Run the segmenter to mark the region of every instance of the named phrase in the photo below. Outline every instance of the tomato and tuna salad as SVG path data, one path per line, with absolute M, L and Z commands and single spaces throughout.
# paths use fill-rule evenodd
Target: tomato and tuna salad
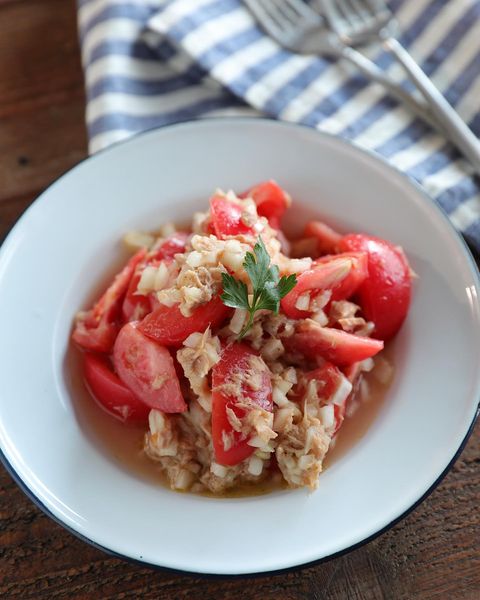
M 146 427 L 143 452 L 157 464 L 172 489 L 221 494 L 235 487 L 253 486 L 275 476 L 291 487 L 317 488 L 323 462 L 345 418 L 354 412 L 364 374 L 376 369 L 384 380 L 393 371 L 389 362 L 380 355 L 385 343 L 395 336 L 405 319 L 410 305 L 412 273 L 403 250 L 389 241 L 365 233 L 338 232 L 322 221 L 309 221 L 301 237 L 290 241 L 282 230 L 282 220 L 292 201 L 289 195 L 271 180 L 240 194 L 218 191 L 210 198 L 208 211 L 194 214 L 190 228 L 182 231 L 167 223 L 156 234 L 129 232 L 124 240 L 132 255 L 93 307 L 77 314 L 72 339 L 83 351 L 84 383 L 99 406 L 126 427 L 133 423 Z

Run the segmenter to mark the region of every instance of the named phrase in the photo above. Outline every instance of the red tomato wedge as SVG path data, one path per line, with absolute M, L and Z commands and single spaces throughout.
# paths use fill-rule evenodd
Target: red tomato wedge
M 221 359 L 212 369 L 212 434 L 215 457 L 216 462 L 223 465 L 235 465 L 248 457 L 254 452 L 255 448 L 247 444 L 248 440 L 240 432 L 234 431 L 227 417 L 227 409 L 231 409 L 239 419 L 245 416 L 245 409 L 237 405 L 239 400 L 248 401 L 270 412 L 273 410 L 272 389 L 269 370 L 259 355 L 246 344 L 237 342 L 224 347 L 222 352 Z
M 339 245 L 341 250 L 366 252 L 368 256 L 368 277 L 358 289 L 358 299 L 366 318 L 374 322 L 375 326 L 373 333 L 374 337 L 386 341 L 392 338 L 400 328 L 408 312 L 411 298 L 411 277 L 409 264 L 403 252 L 397 247 L 382 239 L 361 234 L 350 234 L 343 237 Z
M 296 304 L 299 297 L 306 292 L 311 292 L 315 295 L 327 290 L 332 290 L 332 297 L 338 300 L 340 296 L 345 297 L 344 293 L 357 287 L 362 277 L 366 274 L 364 254 L 350 253 L 338 256 L 326 257 L 314 263 L 313 268 L 297 275 L 297 284 L 281 301 L 281 307 L 286 316 L 294 319 L 307 318 L 312 312 L 296 308 Z
M 352 386 L 349 381 L 335 365 L 327 362 L 321 367 L 307 373 L 306 377 L 309 381 L 314 380 L 316 383 L 318 397 L 328 401 L 333 404 L 335 424 L 333 434 L 334 436 L 343 422 L 345 414 L 348 399 L 352 390 Z
M 255 233 L 253 228 L 246 224 L 242 221 L 243 208 L 237 203 L 229 200 L 225 197 L 215 195 L 210 200 L 211 223 L 216 236 L 220 238 L 227 236 L 233 236 L 241 234 L 248 235 L 252 235 Z
M 131 258 L 121 272 L 117 274 L 112 283 L 93 307 L 77 320 L 73 336 L 73 340 L 84 349 L 99 352 L 110 352 L 119 328 L 117 321 L 121 308 L 122 300 L 126 293 L 131 279 L 137 266 L 143 259 L 146 253 L 146 249 L 141 249 Z
M 149 258 L 155 260 L 160 260 L 174 258 L 175 254 L 182 253 L 185 251 L 186 242 L 189 236 L 189 234 L 185 232 L 176 232 L 166 238 L 164 242 L 153 252 Z
M 384 345 L 382 341 L 347 333 L 337 329 L 322 327 L 314 321 L 308 320 L 300 323 L 294 335 L 288 339 L 288 344 L 294 349 L 302 353 L 309 358 L 315 359 L 319 356 L 339 366 L 346 366 L 364 360 L 373 356 L 383 349 Z
M 187 407 L 182 395 L 173 360 L 168 350 L 145 336 L 138 330 L 136 322 L 130 322 L 121 329 L 115 342 L 113 353 L 114 367 L 120 379 L 133 393 L 140 400 L 148 406 L 162 411 L 166 413 L 176 413 L 185 411 Z
M 313 237 L 316 239 L 318 251 L 321 254 L 326 254 L 335 253 L 339 243 L 343 236 L 321 221 L 311 221 L 305 226 L 304 237 Z
M 127 388 L 113 371 L 107 358 L 102 356 L 86 353 L 84 360 L 84 375 L 87 386 L 92 395 L 102 409 L 115 418 L 123 422 L 143 422 L 147 420 L 150 408 L 142 402 Z
M 139 331 L 162 345 L 177 347 L 192 333 L 197 332 L 204 332 L 209 325 L 216 327 L 220 325 L 226 317 L 230 314 L 231 310 L 223 304 L 223 303 L 218 295 L 209 302 L 196 308 L 190 317 L 183 316 L 177 304 L 171 307 L 161 305 L 151 313 L 145 317 L 138 327 Z
M 284 213 L 291 203 L 290 197 L 274 180 L 269 180 L 261 183 L 253 187 L 245 193 L 241 194 L 240 198 L 245 198 L 249 197 L 253 199 L 256 205 L 258 215 L 266 217 L 273 228 L 280 229 L 280 221 Z

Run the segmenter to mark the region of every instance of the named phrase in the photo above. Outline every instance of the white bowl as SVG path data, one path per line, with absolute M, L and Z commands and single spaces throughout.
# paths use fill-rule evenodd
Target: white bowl
M 28 210 L 5 241 L 0 254 L 0 356 L 2 391 L 0 399 L 0 442 L 4 462 L 31 497 L 53 517 L 79 536 L 109 551 L 150 564 L 202 573 L 239 574 L 277 570 L 333 556 L 371 538 L 403 516 L 435 485 L 458 454 L 474 422 L 480 394 L 480 354 L 479 281 L 472 258 L 444 215 L 412 182 L 377 158 L 339 139 L 304 128 L 258 119 L 224 119 L 185 123 L 153 131 L 90 158 L 59 179 Z M 288 220 L 298 224 L 309 214 L 319 215 L 342 231 L 366 231 L 402 244 L 417 275 L 410 314 L 396 341 L 396 377 L 381 408 L 366 434 L 323 473 L 317 492 L 283 490 L 257 497 L 219 499 L 176 493 L 134 475 L 96 445 L 78 419 L 70 383 L 73 377 L 65 360 L 73 316 L 118 260 L 121 236 L 129 229 L 150 229 L 167 220 L 188 221 L 194 209 L 205 208 L 209 195 L 217 186 L 239 190 L 266 178 L 276 178 L 300 203 Z

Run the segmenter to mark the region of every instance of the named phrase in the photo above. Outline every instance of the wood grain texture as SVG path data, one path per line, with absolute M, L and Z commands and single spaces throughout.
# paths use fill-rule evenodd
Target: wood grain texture
M 208 578 L 151 569 L 113 558 L 79 540 L 48 518 L 24 495 L 4 469 L 0 467 L 0 598 L 47 600 L 58 598 L 80 599 L 101 598 L 116 600 L 131 598 L 181 600 L 243 599 L 250 600 L 374 600 L 449 599 L 478 600 L 480 594 L 480 431 L 478 425 L 460 458 L 440 486 L 411 514 L 382 536 L 349 554 L 319 565 L 297 569 L 293 572 L 251 578 Z M 86 155 L 86 139 L 83 122 L 84 100 L 75 21 L 74 0 L 0 0 L 0 199 L 0 240 L 4 237 L 17 218 L 46 185 Z

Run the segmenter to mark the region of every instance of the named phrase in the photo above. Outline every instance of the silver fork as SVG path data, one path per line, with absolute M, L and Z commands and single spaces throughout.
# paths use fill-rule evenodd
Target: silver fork
M 300 54 L 316 54 L 327 55 L 344 58 L 354 65 L 368 78 L 383 85 L 396 99 L 407 106 L 431 126 L 444 133 L 442 126 L 431 114 L 427 104 L 423 98 L 416 98 L 409 93 L 397 82 L 390 77 L 372 61 L 366 57 L 360 52 L 344 43 L 337 34 L 329 32 L 325 27 L 325 22 L 322 16 L 302 0 L 242 0 L 254 17 L 267 33 L 271 37 L 283 47 Z
M 325 16 L 339 43 L 348 47 L 356 46 L 373 41 L 378 41 L 396 58 L 418 90 L 422 93 L 436 118 L 441 124 L 447 136 L 470 161 L 474 167 L 476 172 L 480 174 L 480 142 L 471 130 L 447 101 L 404 47 L 396 40 L 397 26 L 392 14 L 383 0 L 320 0 Z

